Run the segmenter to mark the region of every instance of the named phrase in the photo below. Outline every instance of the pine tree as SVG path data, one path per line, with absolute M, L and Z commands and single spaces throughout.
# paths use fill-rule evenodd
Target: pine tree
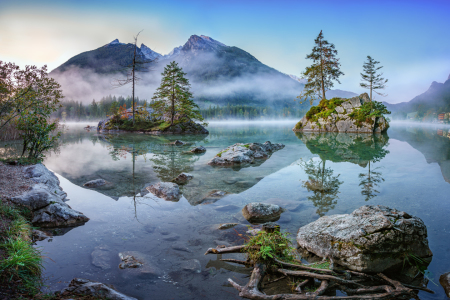
M 303 92 L 296 98 L 300 99 L 300 103 L 303 103 L 309 97 L 311 105 L 315 99 L 326 99 L 325 95 L 326 91 L 330 89 L 334 86 L 333 81 L 340 83 L 338 77 L 345 74 L 340 69 L 339 59 L 336 57 L 337 53 L 334 44 L 330 43 L 324 39 L 322 31 L 321 31 L 315 40 L 315 45 L 310 54 L 305 57 L 313 60 L 313 64 L 307 68 L 302 74 L 303 78 L 307 79 Z
M 159 118 L 167 116 L 170 118 L 171 125 L 173 125 L 175 116 L 186 117 L 193 120 L 203 121 L 204 119 L 200 113 L 198 105 L 194 103 L 190 89 L 190 85 L 188 79 L 184 77 L 186 75 L 174 60 L 166 66 L 162 75 L 161 85 L 156 91 L 152 99 L 155 102 L 150 105 L 154 110 L 153 116 Z
M 377 94 L 382 96 L 386 96 L 386 95 L 376 91 L 378 90 L 385 89 L 385 85 L 389 80 L 382 77 L 383 73 L 377 74 L 377 71 L 384 67 L 382 66 L 377 67 L 376 65 L 380 63 L 371 58 L 371 56 L 367 56 L 367 61 L 363 65 L 363 69 L 364 69 L 363 73 L 360 73 L 362 81 L 360 84 L 361 87 L 368 89 L 370 89 L 370 100 L 373 101 L 372 94 L 372 90 Z

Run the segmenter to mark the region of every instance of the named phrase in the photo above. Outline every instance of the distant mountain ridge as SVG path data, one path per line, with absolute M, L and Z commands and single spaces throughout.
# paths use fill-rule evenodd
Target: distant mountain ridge
M 151 64 L 153 76 L 146 78 L 147 86 L 154 90 L 160 81 L 159 75 L 165 65 L 174 60 L 178 62 L 190 81 L 196 102 L 204 106 L 213 105 L 223 106 L 229 104 L 240 105 L 286 107 L 299 106 L 295 99 L 300 93 L 304 86 L 304 82 L 291 75 L 284 74 L 262 63 L 251 54 L 237 47 L 226 45 L 210 37 L 202 35 L 192 35 L 184 45 L 174 48 L 169 54 L 163 55 L 154 51 L 149 47 L 143 44 L 135 49 L 138 53 L 155 62 Z M 88 71 L 104 76 L 111 76 L 123 72 L 125 66 L 131 63 L 135 45 L 122 43 L 117 39 L 97 49 L 78 54 L 51 72 L 53 76 L 63 78 L 69 85 L 71 81 L 64 78 L 65 72 L 72 69 Z M 339 90 L 332 90 L 327 93 L 327 97 L 351 97 L 357 94 Z M 306 110 L 308 105 L 304 105 Z
M 423 114 L 430 110 L 433 110 L 438 113 L 443 112 L 450 112 L 450 74 L 448 78 L 444 83 L 433 81 L 427 91 L 415 97 L 409 101 L 396 104 L 392 104 L 386 103 L 387 108 L 393 112 L 401 112 L 406 113 L 415 112 L 419 112 Z

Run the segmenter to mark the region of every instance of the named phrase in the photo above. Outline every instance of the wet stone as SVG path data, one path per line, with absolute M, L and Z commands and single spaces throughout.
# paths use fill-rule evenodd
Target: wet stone
M 179 239 L 180 237 L 179 235 L 175 234 L 169 234 L 171 235 L 166 235 L 162 237 L 163 240 L 168 241 L 175 241 Z
M 220 211 L 235 211 L 239 209 L 239 207 L 235 205 L 225 205 L 223 206 L 219 206 L 214 208 L 215 210 Z
M 180 185 L 188 183 L 188 182 L 194 178 L 195 177 L 191 174 L 187 173 L 182 172 L 184 173 L 182 173 L 171 181 L 177 184 L 181 184 Z
M 142 253 L 138 251 L 125 251 L 118 254 L 122 262 L 119 266 L 123 277 L 129 279 L 135 278 L 150 279 L 155 279 L 163 275 L 163 273 L 154 263 L 152 257 L 146 254 Z
M 223 224 L 219 224 L 217 228 L 217 229 L 222 230 L 230 229 L 231 228 L 236 226 L 237 225 L 239 224 L 237 223 L 225 223 Z
M 148 233 L 153 233 L 155 231 L 156 227 L 156 226 L 149 224 L 148 224 L 144 226 L 144 230 Z
M 248 204 L 242 209 L 242 213 L 246 220 L 252 223 L 258 224 L 259 223 L 271 222 L 279 220 L 280 216 L 285 210 L 278 205 L 263 203 L 252 202 Z

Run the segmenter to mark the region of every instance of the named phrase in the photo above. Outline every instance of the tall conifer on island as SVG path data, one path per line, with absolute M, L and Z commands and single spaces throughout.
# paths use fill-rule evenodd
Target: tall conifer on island
M 192 120 L 196 120 L 203 121 L 204 119 L 200 113 L 198 105 L 194 103 L 190 89 L 190 85 L 188 79 L 184 77 L 186 75 L 174 60 L 165 67 L 164 71 L 162 74 L 163 78 L 162 78 L 160 87 L 156 91 L 152 99 L 154 102 L 150 105 L 154 110 L 153 116 L 158 118 L 165 117 L 169 117 L 171 125 L 173 125 L 175 116 L 178 114 L 180 118 L 188 118 Z
M 383 78 L 383 73 L 377 74 L 377 71 L 384 67 L 382 66 L 377 67 L 376 65 L 380 63 L 371 58 L 371 56 L 367 56 L 367 61 L 363 65 L 363 73 L 360 73 L 362 81 L 360 84 L 361 87 L 368 89 L 370 89 L 370 101 L 373 101 L 372 92 L 373 90 L 377 94 L 383 96 L 387 96 L 377 91 L 378 90 L 385 89 L 385 85 L 388 81 L 388 79 Z
M 333 44 L 324 39 L 322 31 L 321 31 L 315 40 L 315 45 L 310 54 L 305 57 L 313 60 L 313 64 L 307 68 L 302 74 L 302 78 L 308 79 L 301 94 L 297 97 L 302 104 L 308 97 L 312 106 L 313 101 L 317 99 L 326 99 L 325 93 L 334 86 L 333 81 L 340 83 L 338 77 L 345 74 L 340 69 L 340 65 L 339 60 L 336 56 L 338 52 Z

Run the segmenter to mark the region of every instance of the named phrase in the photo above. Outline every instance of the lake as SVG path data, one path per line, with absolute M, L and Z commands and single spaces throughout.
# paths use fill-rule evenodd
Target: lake
M 288 209 L 278 222 L 283 229 L 291 233 L 293 241 L 298 229 L 324 215 L 348 213 L 363 205 L 383 205 L 405 211 L 422 219 L 427 226 L 429 243 L 434 255 L 427 274 L 432 281 L 427 284 L 436 294 L 419 293 L 420 299 L 444 299 L 445 295 L 439 283 L 439 276 L 450 270 L 450 244 L 447 239 L 450 229 L 450 139 L 445 136 L 450 128 L 415 124 L 395 124 L 383 135 L 331 134 L 303 134 L 291 132 L 295 122 L 242 123 L 211 123 L 208 129 L 211 134 L 198 136 L 151 136 L 143 134 L 101 134 L 83 129 L 83 125 L 70 125 L 62 137 L 63 143 L 58 152 L 48 156 L 43 163 L 58 175 L 63 189 L 68 193 L 69 205 L 89 217 L 90 221 L 79 227 L 56 230 L 54 238 L 37 243 L 45 256 L 45 281 L 50 291 L 61 290 L 74 277 L 86 278 L 114 285 L 120 292 L 142 299 L 239 299 L 238 292 L 227 283 L 227 277 L 245 286 L 251 270 L 240 266 L 220 261 L 217 255 L 203 255 L 210 246 L 243 244 L 246 227 L 241 225 L 227 230 L 216 230 L 218 224 L 233 222 L 249 225 L 239 212 L 248 202 L 264 202 L 277 204 Z M 273 153 L 269 159 L 241 167 L 213 167 L 206 163 L 222 150 L 233 143 L 266 142 L 286 144 L 285 148 Z M 169 181 L 183 171 L 193 175 L 194 179 L 181 188 L 183 196 L 178 202 L 165 201 L 151 196 L 144 188 L 160 181 Z M 119 269 L 120 258 L 118 254 L 125 251 L 136 251 L 150 261 L 157 275 Z M 111 182 L 105 188 L 85 189 L 83 183 L 98 178 Z M 311 182 L 319 181 L 330 186 L 327 193 L 320 193 L 309 188 Z M 187 154 L 187 150 L 200 145 L 206 146 L 206 153 L 198 155 Z M 226 191 L 227 195 L 220 199 L 207 197 L 214 190 Z M 190 143 L 186 146 L 169 145 L 177 139 Z M 238 253 L 226 258 L 240 258 Z

